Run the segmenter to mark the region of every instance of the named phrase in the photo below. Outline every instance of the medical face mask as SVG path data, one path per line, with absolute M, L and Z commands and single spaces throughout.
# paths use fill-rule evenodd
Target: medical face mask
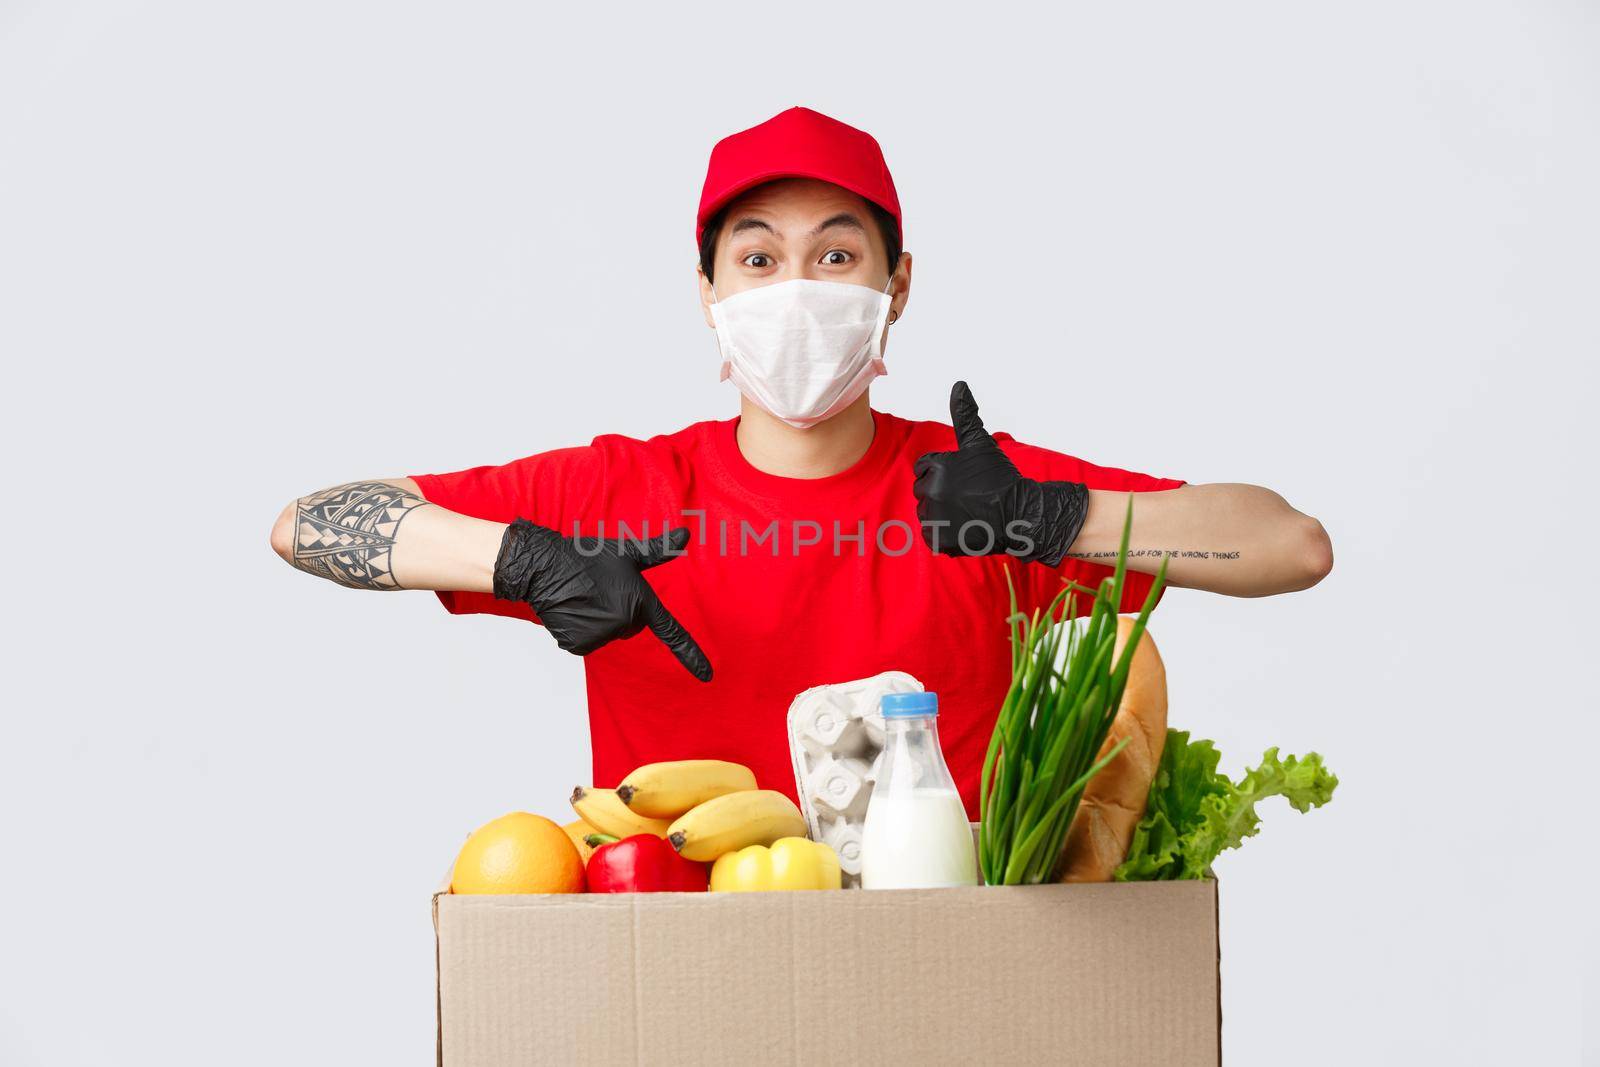
M 891 300 L 886 287 L 882 292 L 854 284 L 798 279 L 746 290 L 710 305 L 722 361 L 721 378 L 731 380 L 749 400 L 791 426 L 805 429 L 845 409 L 861 395 L 872 379 L 887 372 L 881 356 Z

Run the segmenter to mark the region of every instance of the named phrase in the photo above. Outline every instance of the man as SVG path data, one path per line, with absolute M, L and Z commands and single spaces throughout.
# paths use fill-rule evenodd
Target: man
M 645 761 L 720 757 L 751 765 L 762 785 L 794 793 L 784 716 L 792 698 L 807 687 L 904 669 L 939 694 L 946 759 L 974 816 L 981 758 L 1010 678 L 1008 569 L 1024 610 L 1047 604 L 1068 578 L 1093 587 L 1109 570 L 1133 493 L 1132 569 L 1121 609 L 1137 611 L 1165 554 L 1169 584 L 1238 596 L 1263 596 L 1311 587 L 1331 569 L 1331 545 L 1320 524 L 1265 488 L 1234 484 L 1193 485 L 1097 465 L 985 431 L 970 389 L 958 382 L 951 397 L 952 424 L 907 421 L 869 408 L 869 381 L 883 370 L 888 332 L 907 308 L 912 274 L 895 187 L 874 138 L 816 112 L 795 107 L 714 147 L 697 218 L 701 307 L 718 340 L 723 372 L 741 391 L 740 416 L 643 441 L 615 435 L 493 467 L 341 485 L 290 503 L 273 528 L 272 546 L 296 567 L 359 589 L 434 589 L 451 613 L 490 612 L 544 623 L 564 649 L 585 656 L 595 783 L 613 784 Z M 990 380 L 1024 379 L 1027 368 L 999 366 Z

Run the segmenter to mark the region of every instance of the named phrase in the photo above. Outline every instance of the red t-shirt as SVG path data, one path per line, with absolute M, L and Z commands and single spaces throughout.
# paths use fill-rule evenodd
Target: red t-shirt
M 797 693 L 817 685 L 859 679 L 892 669 L 908 672 L 939 696 L 944 754 L 972 817 L 976 818 L 979 772 L 994 721 L 1010 681 L 1007 567 L 1017 576 L 1019 606 L 1028 611 L 1048 603 L 1065 576 L 1093 588 L 1110 568 L 1069 558 L 1057 570 L 996 556 L 954 558 L 932 553 L 918 535 L 912 483 L 914 462 L 922 453 L 954 449 L 954 431 L 944 423 L 910 421 L 874 411 L 875 435 L 867 453 L 849 469 L 824 479 L 790 479 L 763 473 L 746 462 L 735 443 L 736 420 L 705 422 L 644 441 L 611 434 L 590 444 L 450 474 L 414 476 L 427 500 L 459 513 L 502 523 L 522 517 L 566 535 L 655 536 L 669 525 L 688 526 L 694 535 L 684 555 L 648 571 L 647 580 L 708 656 L 715 672 L 710 684 L 696 681 L 648 630 L 585 656 L 594 783 L 609 787 L 643 762 L 720 757 L 750 765 L 762 786 L 796 794 L 786 732 L 786 711 Z M 994 435 L 1027 478 L 1079 481 L 1100 490 L 1159 491 L 1185 483 L 1101 466 Z M 451 613 L 486 612 L 537 621 L 529 607 L 480 593 L 444 592 L 438 596 Z M 1122 611 L 1137 611 L 1148 591 L 1151 577 L 1129 571 Z

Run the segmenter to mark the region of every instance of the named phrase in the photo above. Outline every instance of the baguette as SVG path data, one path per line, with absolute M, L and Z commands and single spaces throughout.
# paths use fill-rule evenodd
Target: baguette
M 1149 789 L 1158 768 L 1165 743 L 1167 720 L 1166 670 L 1150 633 L 1146 630 L 1135 651 L 1119 709 L 1098 758 L 1126 737 L 1129 744 L 1089 781 L 1069 831 L 1063 853 L 1060 882 L 1105 882 L 1124 860 L 1136 826 L 1144 815 Z M 1119 616 L 1113 658 L 1120 656 L 1135 620 Z

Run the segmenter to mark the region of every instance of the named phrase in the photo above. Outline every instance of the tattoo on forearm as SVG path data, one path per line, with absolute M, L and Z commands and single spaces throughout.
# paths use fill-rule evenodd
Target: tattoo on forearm
M 297 568 L 353 588 L 387 590 L 402 588 L 393 575 L 392 552 L 400 524 L 412 510 L 428 503 L 419 496 L 383 482 L 351 482 L 297 500 L 292 564 Z
M 1225 560 L 1237 560 L 1241 558 L 1241 551 L 1205 550 L 1152 549 L 1137 549 L 1129 548 L 1128 558 L 1159 558 L 1164 556 L 1182 559 Z M 1068 552 L 1065 557 L 1089 560 L 1115 560 L 1119 554 L 1115 549 L 1089 552 Z

